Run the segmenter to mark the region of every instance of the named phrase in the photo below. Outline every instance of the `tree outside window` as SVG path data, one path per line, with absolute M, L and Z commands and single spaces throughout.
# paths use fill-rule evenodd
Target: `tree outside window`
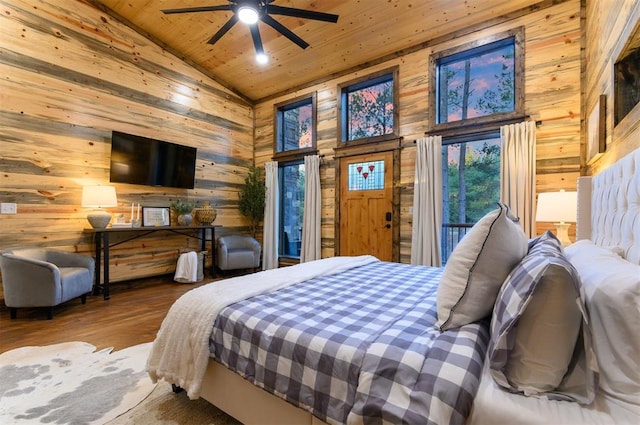
M 480 46 L 460 47 L 436 54 L 432 60 L 435 80 L 434 103 L 434 129 L 444 129 L 442 166 L 443 212 L 442 255 L 445 263 L 455 246 L 471 227 L 486 214 L 496 208 L 500 195 L 500 146 L 499 127 L 503 119 L 511 119 L 521 112 L 518 92 L 523 84 L 517 71 L 523 62 L 523 52 L 517 41 L 523 35 L 516 30 L 496 37 L 496 41 Z
M 282 164 L 279 168 L 280 203 L 282 213 L 280 219 L 281 236 L 280 241 L 280 256 L 299 258 L 301 250 L 301 241 L 304 206 L 305 184 L 305 172 L 304 163 L 297 162 L 293 163 Z
M 501 113 L 507 113 L 515 110 L 514 92 L 515 76 L 515 52 L 514 37 L 510 38 L 441 58 L 437 62 L 437 76 L 438 82 L 437 89 L 437 123 L 444 123 L 464 120 Z
M 339 100 L 340 110 L 339 129 L 342 142 L 348 142 L 364 140 L 368 142 L 387 139 L 396 135 L 398 131 L 397 114 L 397 67 L 340 86 L 340 96 Z
M 301 249 L 301 238 L 303 219 L 305 186 L 304 155 L 317 154 L 316 145 L 316 92 L 290 100 L 286 102 L 275 105 L 274 152 L 273 158 L 278 161 L 279 167 L 278 173 L 280 198 L 279 203 L 280 216 L 279 221 L 279 255 L 282 257 L 299 258 Z
M 277 152 L 282 152 L 295 150 L 303 148 L 308 148 L 313 146 L 312 134 L 313 122 L 312 118 L 313 114 L 312 100 L 310 98 L 301 102 L 281 108 L 278 114 L 278 123 Z
M 442 154 L 443 172 L 442 180 L 443 190 L 443 213 L 442 254 L 444 263 L 455 246 L 471 227 L 485 215 L 495 209 L 500 197 L 500 142 L 499 134 L 479 140 L 471 140 L 461 143 L 443 144 Z
M 348 110 L 348 140 L 360 139 L 393 133 L 393 82 L 389 80 L 352 91 L 347 94 Z

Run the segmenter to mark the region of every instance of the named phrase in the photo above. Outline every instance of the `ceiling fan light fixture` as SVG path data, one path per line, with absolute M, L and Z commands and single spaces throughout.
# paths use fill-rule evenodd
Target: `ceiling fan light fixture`
M 259 14 L 257 10 L 253 7 L 245 5 L 238 7 L 237 13 L 238 19 L 242 22 L 246 24 L 251 25 L 257 23 L 259 19 Z
M 256 62 L 261 65 L 266 65 L 269 61 L 269 59 L 267 55 L 263 52 L 256 54 Z

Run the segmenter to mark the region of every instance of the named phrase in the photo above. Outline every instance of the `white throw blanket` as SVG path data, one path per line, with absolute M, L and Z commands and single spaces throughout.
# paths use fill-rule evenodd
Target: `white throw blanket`
M 270 292 L 317 277 L 330 275 L 378 261 L 374 256 L 365 255 L 357 257 L 334 257 L 313 261 L 279 269 L 274 269 L 211 283 L 192 290 L 184 294 L 173 304 L 163 322 L 152 347 L 147 363 L 147 371 L 154 382 L 163 379 L 186 390 L 190 399 L 198 399 L 209 358 L 209 340 L 216 315 L 226 306 L 250 297 Z
M 178 259 L 176 270 L 174 277 L 175 281 L 183 283 L 192 283 L 198 281 L 197 275 L 198 267 L 198 254 L 193 251 L 189 251 L 191 252 L 181 254 Z

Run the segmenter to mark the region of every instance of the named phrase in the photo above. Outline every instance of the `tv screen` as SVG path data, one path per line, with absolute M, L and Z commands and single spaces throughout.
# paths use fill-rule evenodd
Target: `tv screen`
M 110 181 L 116 183 L 123 183 L 181 188 L 194 188 L 196 153 L 196 148 L 176 144 L 144 137 L 113 131 L 111 144 Z

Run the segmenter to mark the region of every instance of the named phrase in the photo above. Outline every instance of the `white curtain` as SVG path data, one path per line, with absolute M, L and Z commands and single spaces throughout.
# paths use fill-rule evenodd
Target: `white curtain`
M 263 256 L 262 269 L 266 270 L 278 268 L 278 231 L 279 211 L 278 164 L 276 161 L 265 163 L 265 168 L 266 172 L 265 177 L 266 195 L 263 234 Z
M 441 262 L 440 246 L 441 242 L 442 216 L 442 136 L 434 136 L 418 139 L 416 142 L 417 148 L 415 166 L 415 171 L 412 226 L 411 264 L 419 265 L 440 266 Z
M 319 169 L 320 159 L 318 155 L 305 156 L 305 193 L 303 219 L 302 234 L 302 244 L 300 258 L 300 263 L 321 259 L 321 189 Z
M 535 188 L 536 176 L 535 164 L 536 158 L 536 129 L 534 120 L 505 126 L 500 128 L 501 140 L 501 173 L 500 177 L 501 185 L 500 197 L 502 202 L 510 207 L 513 214 L 518 217 L 523 228 L 528 237 L 535 236 L 535 206 L 536 192 Z

